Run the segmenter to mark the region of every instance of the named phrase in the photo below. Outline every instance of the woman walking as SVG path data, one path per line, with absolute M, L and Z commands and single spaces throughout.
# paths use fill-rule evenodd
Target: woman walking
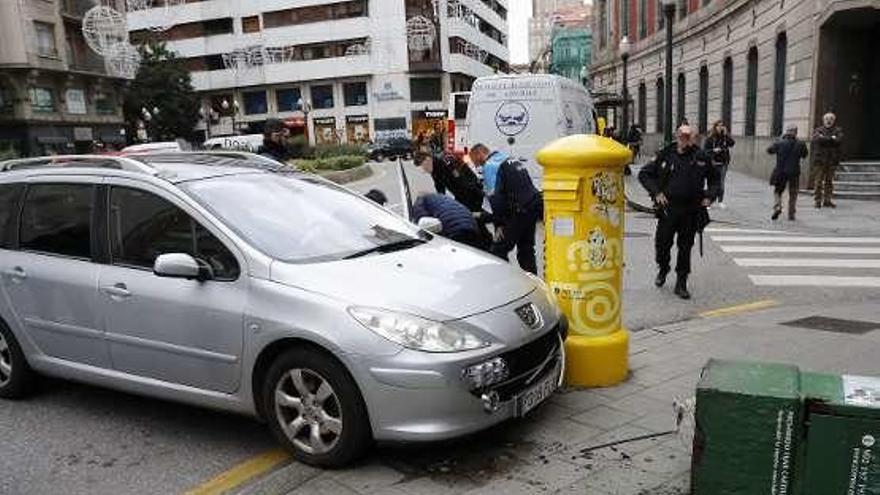
M 724 202 L 725 192 L 725 183 L 730 161 L 730 149 L 735 145 L 735 141 L 729 136 L 726 127 L 722 121 L 716 121 L 713 125 L 709 135 L 704 144 L 704 149 L 712 159 L 712 163 L 718 170 L 720 179 L 719 192 L 717 200 L 718 207 L 722 209 L 727 208 Z

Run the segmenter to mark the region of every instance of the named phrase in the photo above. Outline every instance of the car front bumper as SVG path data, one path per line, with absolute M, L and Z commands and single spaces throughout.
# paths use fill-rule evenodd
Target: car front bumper
M 519 399 L 523 393 L 548 380 L 553 379 L 558 387 L 564 372 L 564 347 L 565 319 L 515 346 L 497 347 L 453 355 L 433 355 L 428 365 L 424 353 L 404 351 L 394 357 L 376 361 L 361 359 L 357 365 L 362 389 L 369 413 L 375 439 L 381 441 L 431 441 L 449 439 L 482 430 L 519 415 Z M 503 357 L 510 367 L 509 377 L 504 382 L 475 390 L 462 376 L 463 370 L 469 366 L 489 360 L 499 356 Z

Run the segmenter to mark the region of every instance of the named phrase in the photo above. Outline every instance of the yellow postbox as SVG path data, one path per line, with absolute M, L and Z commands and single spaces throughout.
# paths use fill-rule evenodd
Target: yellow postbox
M 544 168 L 545 236 L 545 278 L 569 322 L 569 335 L 566 341 L 566 381 L 572 386 L 610 386 L 624 381 L 628 371 L 628 332 L 623 328 L 621 315 L 622 293 L 624 210 L 623 169 L 631 159 L 631 151 L 614 140 L 594 135 L 576 135 L 559 139 L 538 152 L 537 159 Z

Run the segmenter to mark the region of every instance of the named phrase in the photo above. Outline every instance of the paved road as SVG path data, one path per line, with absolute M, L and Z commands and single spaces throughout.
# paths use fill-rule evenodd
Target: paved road
M 276 446 L 264 427 L 254 420 L 55 380 L 45 380 L 41 392 L 25 402 L 0 401 L 0 436 L 3 440 L 3 454 L 0 458 L 0 493 L 7 495 L 31 494 L 101 495 L 180 493 L 243 461 Z M 810 209 L 807 197 L 798 222 L 769 222 L 769 197 L 764 183 L 731 173 L 729 210 L 712 212 L 717 218 L 714 229 L 705 239 L 706 257 L 695 254 L 694 301 L 684 303 L 673 296 L 670 288 L 659 291 L 653 287 L 652 236 L 654 221 L 648 214 L 630 213 L 627 218 L 624 316 L 627 327 L 639 332 L 662 324 L 695 317 L 703 311 L 771 298 L 784 305 L 815 302 L 829 307 L 839 302 L 867 301 L 876 288 L 859 287 L 880 278 L 876 251 L 851 255 L 846 248 L 880 248 L 880 203 L 842 202 L 836 211 Z M 350 483 L 365 486 L 399 478 L 415 479 L 429 473 L 463 486 L 473 486 L 488 475 L 502 478 L 518 469 L 518 459 L 536 445 L 520 441 L 526 430 L 550 443 L 568 434 L 553 429 L 550 419 L 546 424 L 514 423 L 471 440 L 452 444 L 379 449 L 362 468 L 350 471 Z M 362 192 L 374 187 L 384 190 L 394 204 L 399 201 L 396 172 L 392 163 L 378 164 L 376 176 L 350 186 Z M 279 475 L 278 486 L 291 487 L 317 475 L 314 470 L 298 466 Z M 414 191 L 431 189 L 431 179 L 407 163 L 406 169 Z M 790 285 L 812 280 L 833 281 L 835 287 Z M 788 256 L 792 246 L 813 247 L 813 251 Z M 446 474 L 450 465 L 456 466 L 459 478 Z M 335 485 L 327 485 L 325 492 L 335 494 Z M 855 242 L 852 237 L 868 238 Z

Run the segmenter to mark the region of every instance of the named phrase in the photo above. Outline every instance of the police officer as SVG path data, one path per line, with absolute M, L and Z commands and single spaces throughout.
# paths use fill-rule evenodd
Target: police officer
M 482 168 L 485 187 L 491 207 L 496 231 L 496 241 L 491 248 L 491 252 L 506 261 L 511 250 L 516 246 L 519 265 L 524 270 L 537 274 L 537 268 L 535 252 L 535 240 L 536 224 L 543 215 L 543 205 L 541 195 L 534 185 L 524 165 L 499 151 L 491 152 L 484 144 L 476 144 L 468 154 L 475 165 Z
M 709 157 L 692 143 L 692 129 L 685 124 L 678 129 L 676 142 L 661 150 L 654 159 L 640 170 L 639 180 L 655 201 L 658 219 L 655 241 L 656 260 L 659 270 L 654 285 L 662 288 L 670 271 L 671 247 L 677 236 L 678 252 L 676 269 L 677 277 L 675 294 L 684 299 L 691 299 L 687 286 L 687 280 L 691 270 L 691 252 L 701 216 L 707 215 L 705 210 L 716 197 L 719 185 L 718 170 L 711 165 Z
M 440 220 L 442 227 L 440 235 L 450 239 L 485 251 L 489 249 L 488 241 L 480 235 L 478 225 L 472 214 L 464 205 L 445 195 L 434 193 L 420 194 L 412 208 L 412 214 L 415 222 L 424 217 L 432 217 Z
M 456 200 L 467 207 L 472 212 L 481 212 L 484 198 L 483 190 L 477 175 L 464 163 L 452 154 L 445 152 L 435 156 L 425 151 L 417 151 L 414 155 L 414 164 L 432 177 L 436 191 L 440 194 L 445 194 L 448 189 Z

